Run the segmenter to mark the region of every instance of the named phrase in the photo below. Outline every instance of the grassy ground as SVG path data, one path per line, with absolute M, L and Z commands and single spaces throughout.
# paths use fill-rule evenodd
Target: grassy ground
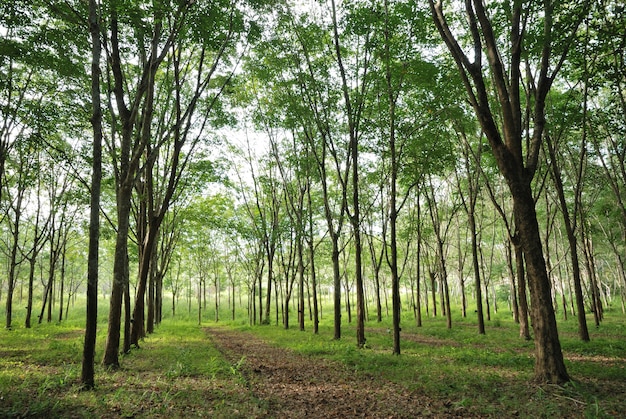
M 223 326 L 245 333 L 251 333 L 274 346 L 290 349 L 313 360 L 328 359 L 344 364 L 352 371 L 370 379 L 385 379 L 468 412 L 473 416 L 510 417 L 621 417 L 626 411 L 626 328 L 622 313 L 609 313 L 601 327 L 592 331 L 592 342 L 584 343 L 577 340 L 575 320 L 560 322 L 559 327 L 566 364 L 574 382 L 563 387 L 529 384 L 533 366 L 533 345 L 518 338 L 517 327 L 505 312 L 494 316 L 484 336 L 477 334 L 473 319 L 454 318 L 452 330 L 446 329 L 444 318 L 425 318 L 423 327 L 417 329 L 408 318 L 402 326 L 402 356 L 391 355 L 391 338 L 387 323 L 368 322 L 366 329 L 367 349 L 356 350 L 354 326 L 345 323 L 341 341 L 333 341 L 331 319 L 323 319 L 319 335 L 313 335 L 311 331 L 299 332 L 296 327 L 286 331 L 274 325 L 251 327 L 235 323 Z M 0 417 L 272 417 L 266 403 L 251 392 L 239 368 L 245 362 L 245 355 L 238 362 L 228 361 L 194 319 L 167 320 L 135 350 L 122 358 L 122 369 L 115 371 L 104 371 L 99 365 L 96 370 L 96 391 L 82 392 L 79 388 L 83 336 L 82 321 L 77 314 L 66 323 L 37 325 L 31 329 L 0 330 Z M 101 325 L 97 345 L 99 351 L 103 350 L 105 328 Z
M 338 360 L 367 375 L 382 377 L 439 398 L 447 398 L 449 402 L 460 407 L 470 407 L 480 415 L 500 417 L 623 417 L 626 413 L 626 401 L 623 396 L 626 392 L 626 327 L 622 313 L 609 313 L 599 330 L 592 330 L 592 341 L 585 343 L 578 340 L 576 323 L 572 320 L 560 324 L 561 341 L 568 371 L 573 380 L 563 387 L 531 384 L 534 362 L 532 341 L 519 340 L 517 326 L 503 312 L 488 323 L 486 335 L 478 335 L 473 319 L 455 318 L 451 331 L 447 329 L 443 318 L 425 319 L 423 327 L 418 328 L 408 322 L 402 326 L 402 356 L 391 356 L 392 337 L 389 331 L 390 324 L 369 323 L 366 328 L 367 350 L 355 349 L 356 338 L 353 328 L 345 327 L 341 342 L 332 341 L 333 331 L 329 325 L 323 325 L 318 336 L 292 331 L 279 331 L 274 328 L 243 328 L 277 345 L 290 348 L 300 353 Z
M 0 331 L 0 417 L 184 417 L 232 417 L 237 410 L 255 411 L 256 407 L 248 400 L 236 369 L 221 356 L 208 342 L 206 335 L 201 328 L 188 322 L 168 321 L 138 349 L 122 358 L 122 368 L 116 371 L 107 371 L 98 365 L 96 369 L 96 390 L 87 392 L 81 391 L 79 385 L 81 367 L 83 331 L 70 325 L 47 325 L 28 330 Z M 103 346 L 103 339 L 99 339 L 99 347 Z

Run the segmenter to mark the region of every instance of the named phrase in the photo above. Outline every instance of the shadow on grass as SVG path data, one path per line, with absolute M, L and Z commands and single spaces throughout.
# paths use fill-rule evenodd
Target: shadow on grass
M 121 368 L 113 372 L 96 365 L 96 388 L 91 391 L 81 391 L 80 382 L 82 347 L 81 329 L 70 332 L 49 330 L 45 333 L 34 334 L 24 330 L 1 332 L 0 356 L 0 417 L 15 418 L 29 417 L 72 418 L 166 417 L 170 418 L 189 417 L 247 417 L 251 413 L 256 416 L 264 414 L 263 409 L 247 391 L 231 366 L 209 343 L 201 329 L 194 326 L 173 323 L 163 327 L 142 342 L 141 349 L 137 349 L 121 358 Z M 101 333 L 97 346 L 102 347 L 104 340 Z M 96 360 L 102 355 L 97 353 Z

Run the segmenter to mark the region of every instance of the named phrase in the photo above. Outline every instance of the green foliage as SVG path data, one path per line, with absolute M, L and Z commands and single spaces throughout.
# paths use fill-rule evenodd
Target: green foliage
M 122 416 L 169 415 L 171 405 L 181 410 L 186 403 L 201 412 L 205 388 L 194 387 L 199 381 L 218 382 L 224 397 L 214 403 L 235 402 L 246 360 L 229 363 L 206 342 L 196 326 L 197 312 L 185 306 L 187 291 L 195 304 L 201 264 L 210 260 L 219 276 L 233 266 L 236 286 L 249 290 L 259 270 L 264 281 L 267 270 L 260 248 L 269 241 L 285 240 L 280 251 L 289 252 L 294 228 L 285 209 L 285 197 L 298 192 L 296 180 L 311 179 L 312 212 L 318 279 L 326 290 L 330 282 L 330 244 L 323 221 L 322 180 L 329 181 L 331 214 L 340 208 L 340 182 L 330 163 L 326 173 L 318 172 L 315 155 L 332 154 L 339 168 L 347 166 L 347 118 L 326 3 L 313 1 L 311 10 L 273 1 L 248 1 L 245 6 L 226 1 L 169 1 L 141 2 L 119 0 L 102 3 L 102 23 L 107 23 L 114 9 L 120 18 L 124 77 L 131 87 L 142 69 L 156 22 L 164 23 L 160 46 L 180 15 L 185 17 L 175 47 L 183 79 L 177 85 L 171 54 L 154 75 L 157 89 L 153 132 L 155 140 L 168 143 L 177 124 L 174 96 L 192 101 L 199 64 L 206 66 L 223 45 L 226 53 L 196 104 L 201 118 L 190 120 L 190 132 L 197 136 L 198 147 L 182 156 L 190 158 L 171 218 L 177 229 L 179 273 L 169 272 L 165 284 L 173 286 L 175 275 L 182 277 L 177 322 L 167 322 L 123 362 L 141 373 L 141 378 L 98 371 L 102 391 L 95 396 L 76 392 L 83 316 L 71 311 L 69 323 L 1 333 L 2 397 L 11 389 L 24 390 L 11 396 L 11 406 L 0 415 L 64 415 L 78 399 L 87 415 L 100 409 Z M 464 101 L 465 92 L 450 57 L 436 55 L 442 46 L 423 1 L 340 1 L 340 41 L 348 72 L 349 92 L 361 113 L 359 145 L 366 161 L 361 163 L 361 186 L 375 233 L 386 216 L 371 209 L 388 183 L 388 141 L 392 125 L 388 96 L 395 96 L 394 126 L 400 150 L 400 186 L 424 188 L 427 176 L 435 175 L 447 191 L 455 184 L 446 178 L 460 161 L 459 132 L 466 132 L 473 149 L 482 148 L 481 166 L 507 212 L 508 196 L 495 176 L 495 161 Z M 455 315 L 453 330 L 446 330 L 439 319 L 427 319 L 422 330 L 403 325 L 404 353 L 403 357 L 389 356 L 389 323 L 369 324 L 367 351 L 359 351 L 348 340 L 330 341 L 331 321 L 325 317 L 320 336 L 279 332 L 273 326 L 252 331 L 311 356 L 324 356 L 342 363 L 360 373 L 381 376 L 448 398 L 456 407 L 477 409 L 479 415 L 495 415 L 504 410 L 532 416 L 561 413 L 558 400 L 575 399 L 585 402 L 585 414 L 600 416 L 618 402 L 594 391 L 592 380 L 620 380 L 620 365 L 597 369 L 600 359 L 622 359 L 624 329 L 611 312 L 590 344 L 577 342 L 574 321 L 563 323 L 565 355 L 571 355 L 571 374 L 584 380 L 563 389 L 532 388 L 527 400 L 541 402 L 536 409 L 518 406 L 510 394 L 528 395 L 523 385 L 530 373 L 530 344 L 518 340 L 515 328 L 506 315 L 494 315 L 486 337 L 475 335 L 473 322 Z M 39 181 L 52 188 L 60 172 L 86 182 L 89 178 L 87 51 L 84 2 L 5 1 L 0 3 L 0 116 L 7 145 L 7 179 L 2 179 L 3 198 L 24 190 L 31 199 Z M 564 168 L 584 151 L 590 154 L 585 168 L 583 225 L 590 224 L 599 278 L 614 295 L 624 292 L 613 258 L 624 253 L 625 220 L 618 204 L 626 199 L 619 168 L 624 159 L 623 58 L 624 7 L 616 1 L 602 1 L 594 4 L 585 30 L 581 30 L 546 106 L 549 132 L 558 137 Z M 274 136 L 277 154 L 249 164 L 256 171 L 255 185 L 233 185 L 229 170 L 238 164 L 222 148 L 237 148 L 229 130 L 219 142 L 214 130 L 229 125 L 247 125 L 246 114 L 256 128 Z M 68 254 L 68 276 L 84 282 L 84 205 L 88 196 L 86 183 L 63 193 L 69 210 L 79 215 L 67 224 L 75 235 Z M 103 210 L 109 217 L 101 227 L 101 289 L 106 292 L 110 281 L 112 239 L 115 235 L 115 181 L 111 163 L 105 167 Z M 510 294 L 500 234 L 482 227 L 481 238 L 486 261 L 491 257 L 484 243 L 495 242 L 491 272 L 498 302 L 504 304 Z M 537 2 L 523 1 L 523 11 L 529 15 L 523 62 L 528 62 L 530 73 L 545 41 Z M 590 2 L 560 2 L 557 7 L 553 42 L 559 54 L 563 39 Z M 506 46 L 513 2 L 492 1 L 486 5 L 499 41 Z M 406 258 L 411 261 L 418 228 L 414 213 L 402 213 L 400 238 Z M 432 225 L 423 216 L 421 228 L 425 267 L 432 263 Z M 478 206 L 483 227 L 498 223 L 483 188 Z M 259 207 L 242 205 L 247 186 L 259 188 Z M 105 114 L 109 146 L 118 140 L 119 123 Z M 353 262 L 349 233 L 342 237 L 344 263 Z M 537 204 L 542 225 L 551 219 L 542 196 Z M 3 214 L 1 228 L 5 247 L 13 226 Z M 245 51 L 243 70 L 231 78 L 228 69 L 237 67 L 240 52 Z M 278 177 L 276 158 L 290 169 L 285 182 Z M 247 324 L 248 314 L 238 305 L 235 326 Z M 587 151 L 576 145 L 585 128 L 589 129 Z M 588 89 L 590 108 L 583 114 L 583 83 Z M 452 207 L 461 191 L 453 191 L 442 199 Z M 203 311 L 202 323 L 214 319 L 213 307 Z M 447 220 L 453 228 L 464 228 L 465 219 Z M 40 263 L 43 278 L 48 256 L 44 250 Z M 30 239 L 30 218 L 20 240 Z M 104 326 L 107 306 L 102 303 L 99 319 Z M 130 247 L 131 262 L 137 261 L 137 246 Z M 16 325 L 24 318 L 21 308 L 14 314 Z M 167 160 L 170 151 L 165 146 L 158 159 Z M 459 264 L 448 252 L 452 272 Z M 349 265 L 346 276 L 350 282 L 355 267 Z M 402 285 L 415 281 L 405 273 Z M 18 285 L 23 285 L 24 271 L 18 273 Z M 323 148 L 331 137 L 334 149 Z M 223 306 L 219 318 L 230 317 Z M 495 394 L 504 387 L 508 394 Z

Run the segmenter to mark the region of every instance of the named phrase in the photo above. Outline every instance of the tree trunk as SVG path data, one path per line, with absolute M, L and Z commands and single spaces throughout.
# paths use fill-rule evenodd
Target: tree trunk
M 297 245 L 298 269 L 298 304 L 299 326 L 300 331 L 305 331 L 305 312 L 304 283 L 305 285 L 304 276 L 304 259 L 303 238 L 299 237 Z
M 577 238 L 575 234 L 575 220 L 572 221 L 565 196 L 561 173 L 557 161 L 557 153 L 553 144 L 550 135 L 545 135 L 546 143 L 549 151 L 551 172 L 560 205 L 566 232 L 570 249 L 570 255 L 576 301 L 579 337 L 583 341 L 589 341 L 590 339 L 586 320 L 582 287 L 582 282 L 580 272 L 580 263 L 578 257 L 578 247 Z M 577 192 L 574 207 L 577 208 L 579 201 Z M 582 181 L 579 177 L 578 184 Z
M 585 262 L 590 283 L 589 283 L 592 301 L 591 302 L 592 311 L 594 314 L 594 319 L 596 327 L 599 327 L 601 322 L 603 319 L 603 308 L 595 268 L 595 264 L 592 245 L 592 240 L 587 230 L 586 226 L 583 225 L 582 230 L 583 234 L 582 238 L 584 245 Z
M 102 363 L 105 367 L 112 368 L 119 368 L 119 356 L 122 321 L 122 307 L 124 292 L 128 285 L 129 276 L 128 265 L 128 238 L 131 203 L 132 187 L 127 184 L 122 184 L 118 191 L 118 201 L 117 205 L 118 209 L 118 224 L 114 257 L 113 280 L 109 307 L 108 326 L 105 350 Z
M 9 270 L 7 295 L 5 307 L 5 311 L 6 329 L 12 329 L 12 318 L 13 296 L 15 287 L 17 272 L 17 254 L 19 250 L 19 237 L 22 208 L 21 208 L 23 197 L 23 192 L 18 192 L 15 209 L 14 228 L 12 232 L 12 241 L 10 255 Z
M 141 245 L 139 275 L 135 297 L 135 303 L 132 315 L 132 319 L 130 337 L 130 344 L 139 347 L 139 340 L 145 337 L 145 298 L 148 285 L 148 278 L 150 274 L 150 267 L 156 244 L 158 226 L 159 222 L 155 217 L 151 217 L 145 236 Z
M 510 295 L 514 322 L 519 324 L 520 320 L 518 298 L 515 276 L 513 265 L 513 257 L 511 248 L 512 244 L 510 239 L 506 241 L 505 247 L 507 262 L 507 267 L 511 283 L 511 291 Z
M 342 308 L 341 299 L 341 284 L 340 261 L 339 242 L 338 244 L 339 236 L 331 231 L 332 241 L 332 255 L 331 255 L 333 267 L 333 286 L 334 290 L 333 294 L 334 298 L 334 339 L 338 341 L 341 337 L 341 306 Z
M 529 183 L 524 183 L 518 188 L 512 188 L 515 219 L 519 229 L 521 245 L 523 249 L 528 275 L 528 284 L 530 288 L 532 325 L 535 337 L 535 379 L 539 382 L 562 383 L 569 380 L 563 359 L 552 302 L 550 281 L 547 274 L 533 198 Z
M 352 323 L 352 312 L 350 296 L 350 285 L 348 280 L 347 275 L 346 275 L 344 283 L 345 291 L 346 302 L 345 302 L 348 319 L 348 323 Z
M 476 293 L 476 300 L 477 310 L 476 308 L 478 323 L 478 330 L 479 334 L 485 334 L 485 325 L 483 308 L 482 303 L 482 289 L 480 270 L 478 255 L 478 246 L 475 216 L 472 203 L 470 203 L 470 210 L 468 213 L 468 217 L 470 229 L 472 252 L 472 265 L 474 273 Z
M 433 317 L 437 317 L 437 311 L 436 290 L 436 272 L 431 269 L 430 268 L 429 273 L 431 287 L 432 305 Z
M 63 248 L 61 252 L 61 266 L 60 279 L 59 300 L 60 298 L 59 305 L 59 315 L 58 320 L 60 323 L 63 319 L 64 300 L 65 282 L 66 253 L 66 249 L 67 237 L 65 237 L 63 243 Z
M 422 327 L 421 299 L 421 265 L 422 243 L 422 231 L 421 210 L 419 200 L 419 193 L 417 193 L 416 206 L 417 237 L 416 262 L 416 305 L 417 303 L 416 311 L 417 309 L 416 323 L 417 327 Z M 426 296 L 426 303 L 427 301 L 427 294 Z
M 26 313 L 25 324 L 25 328 L 31 328 L 31 321 L 33 301 L 33 289 L 34 279 L 36 267 L 36 257 L 32 257 L 29 261 L 29 272 L 28 291 Z
M 127 258 L 126 265 L 126 280 L 125 287 L 123 295 L 124 307 L 124 336 L 122 353 L 127 355 L 130 351 L 131 347 L 131 326 L 132 322 L 131 299 L 130 293 L 129 270 L 129 263 Z
M 438 239 L 438 245 L 439 249 L 438 252 L 440 256 L 439 260 L 440 266 L 442 288 L 443 296 L 447 327 L 448 329 L 452 328 L 452 320 L 450 302 L 449 288 L 448 284 L 447 275 L 447 271 L 445 262 L 445 258 L 443 255 L 443 241 Z
M 458 264 L 458 268 L 459 286 L 461 297 L 461 301 L 462 317 L 465 318 L 467 317 L 467 306 L 466 291 L 464 274 L 465 254 L 461 251 L 462 246 L 460 236 L 461 226 L 457 225 L 457 234 L 458 256 L 459 261 Z M 456 219 L 459 220 L 459 218 Z M 460 222 L 457 223 L 460 224 Z
M 519 318 L 520 326 L 520 337 L 526 340 L 531 340 L 528 315 L 529 312 L 528 307 L 525 264 L 524 259 L 524 255 L 517 232 L 513 240 L 515 252 L 516 268 L 517 272 L 518 284 Z
M 319 334 L 319 316 L 320 318 L 317 287 L 317 280 L 315 264 L 314 228 L 313 215 L 311 199 L 311 184 L 307 189 L 307 197 L 309 212 L 309 232 L 308 243 L 310 274 L 313 298 L 313 320 L 314 334 Z
M 97 306 L 98 280 L 99 220 L 102 160 L 102 116 L 100 96 L 100 57 L 101 49 L 97 0 L 89 0 L 89 26 L 92 43 L 91 92 L 92 104 L 92 114 L 91 121 L 94 137 L 92 149 L 92 171 L 90 201 L 89 241 L 88 247 L 87 274 L 87 295 L 86 324 L 82 363 L 81 384 L 84 389 L 93 389 L 95 385 L 94 372 L 95 349 L 97 328 Z
M 151 258 L 151 268 L 149 273 L 148 288 L 147 308 L 146 329 L 146 333 L 150 334 L 154 332 L 154 328 L 156 313 L 156 290 L 159 273 L 157 267 L 157 256 L 154 251 Z
M 269 250 L 267 255 L 268 259 L 268 274 L 266 291 L 265 312 L 263 323 L 268 325 L 270 322 L 271 300 L 272 285 L 273 279 L 273 260 L 274 258 L 273 251 Z

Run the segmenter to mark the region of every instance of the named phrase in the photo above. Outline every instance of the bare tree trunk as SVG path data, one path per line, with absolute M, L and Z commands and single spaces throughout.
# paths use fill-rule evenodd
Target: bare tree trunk
M 586 320 L 582 287 L 582 281 L 580 273 L 580 265 L 578 257 L 578 244 L 575 232 L 576 225 L 575 220 L 570 219 L 570 212 L 566 201 L 561 173 L 557 161 L 557 153 L 550 136 L 545 135 L 546 144 L 549 151 L 551 172 L 561 209 L 562 215 L 570 249 L 569 254 L 571 259 L 571 263 L 576 301 L 579 337 L 583 341 L 589 341 L 590 339 Z M 578 192 L 576 192 L 574 214 L 576 213 L 579 202 L 578 197 Z M 581 180 L 579 177 L 576 188 L 578 189 L 580 185 Z
M 519 317 L 520 323 L 520 337 L 526 340 L 530 340 L 531 339 L 529 327 L 527 294 L 526 277 L 524 258 L 523 251 L 516 235 L 513 241 L 515 252 L 516 268 L 517 272 L 518 284 Z
M 437 311 L 436 292 L 437 287 L 436 284 L 437 275 L 435 270 L 429 269 L 429 273 L 431 288 L 432 301 L 432 305 L 433 317 L 437 317 Z
M 91 91 L 92 103 L 92 112 L 91 121 L 94 138 L 92 149 L 92 171 L 90 201 L 89 243 L 88 247 L 87 298 L 86 324 L 82 363 L 81 384 L 84 389 L 93 389 L 95 384 L 94 379 L 94 366 L 97 325 L 97 308 L 99 229 L 99 210 L 101 183 L 102 145 L 102 115 L 100 95 L 100 59 L 101 49 L 97 0 L 89 0 L 89 26 L 92 43 Z
M 358 117 L 359 109 L 353 109 L 348 82 L 342 56 L 342 52 L 338 30 L 338 23 L 336 9 L 335 0 L 331 0 L 333 31 L 333 38 L 336 56 L 339 72 L 341 76 L 343 97 L 345 104 L 348 122 L 349 138 L 350 138 L 348 150 L 351 159 L 352 201 L 352 213 L 349 217 L 352 227 L 354 239 L 355 253 L 354 257 L 355 269 L 356 302 L 357 310 L 357 327 L 356 334 L 357 346 L 360 348 L 364 346 L 366 341 L 364 328 L 365 316 L 365 308 L 362 259 L 361 222 L 359 191 L 359 169 L 358 158 L 359 154 L 358 139 L 359 135 L 358 130 Z
M 467 317 L 467 306 L 466 291 L 464 274 L 465 254 L 462 249 L 461 238 L 461 228 L 460 224 L 459 217 L 457 217 L 457 237 L 458 259 L 458 268 L 459 286 L 461 297 L 461 301 L 462 317 L 465 318 Z
M 313 215 L 311 197 L 311 185 L 307 189 L 307 199 L 309 211 L 309 224 L 308 241 L 309 261 L 313 303 L 313 320 L 314 334 L 319 334 L 319 318 L 320 318 L 317 286 L 317 281 L 315 259 L 314 230 Z
M 416 308 L 417 312 L 416 319 L 416 323 L 417 327 L 422 327 L 421 298 L 421 273 L 422 237 L 422 229 L 421 210 L 419 200 L 419 191 L 416 195 L 416 209 L 417 235 L 416 264 Z M 427 301 L 427 295 L 426 297 L 426 303 Z
M 12 237 L 9 266 L 8 283 L 5 310 L 6 329 L 12 329 L 12 316 L 13 298 L 17 276 L 18 269 L 18 264 L 17 257 L 19 249 L 19 236 L 22 211 L 22 205 L 24 193 L 24 189 L 19 189 L 14 209 L 15 215 L 13 220 Z M 20 173 L 22 173 L 22 168 L 20 168 Z
M 601 322 L 603 319 L 603 305 L 600 297 L 600 293 L 595 268 L 595 264 L 591 238 L 587 230 L 587 226 L 583 224 L 582 229 L 583 234 L 582 236 L 586 267 L 590 283 L 589 282 L 591 297 L 591 306 L 594 317 L 596 327 L 599 327 Z
M 482 302 L 482 287 L 479 262 L 478 256 L 479 251 L 477 237 L 477 232 L 475 218 L 475 214 L 472 209 L 468 214 L 471 238 L 472 254 L 472 263 L 474 274 L 476 293 L 476 301 L 477 309 L 476 309 L 478 321 L 478 330 L 479 334 L 485 334 L 485 327 L 484 314 Z
M 510 238 L 506 241 L 505 247 L 507 262 L 507 268 L 511 283 L 511 291 L 510 295 L 514 322 L 519 324 L 520 320 L 517 288 L 516 285 L 516 277 L 514 272 L 513 263 L 513 253 L 511 248 L 512 244 Z

